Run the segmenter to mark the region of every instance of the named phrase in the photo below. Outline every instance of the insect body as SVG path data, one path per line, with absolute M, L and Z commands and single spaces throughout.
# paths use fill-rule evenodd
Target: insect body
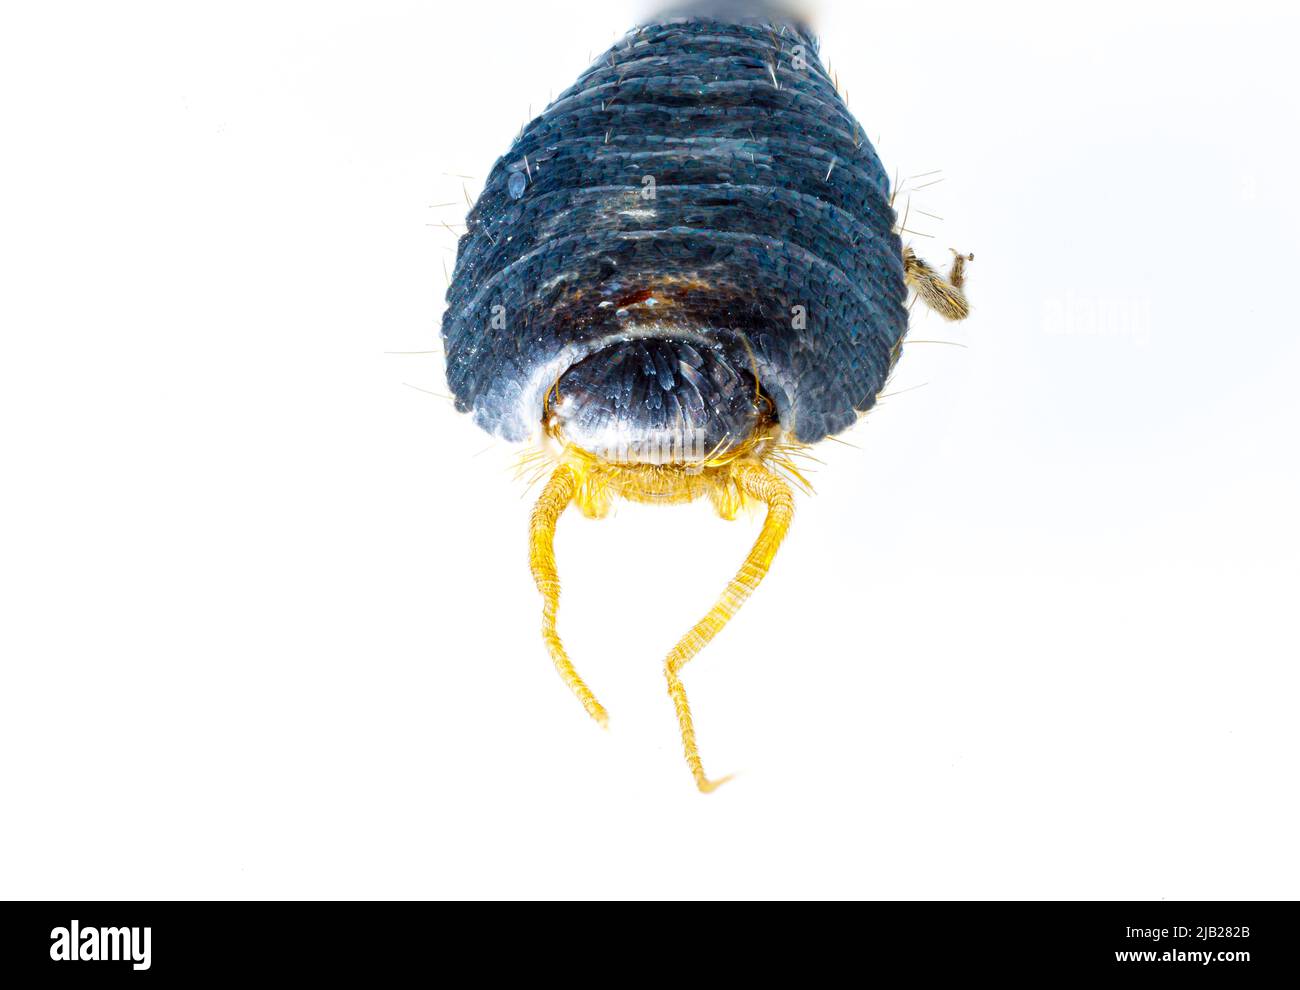
M 764 578 L 794 514 L 787 453 L 845 431 L 872 407 L 899 355 L 907 327 L 907 287 L 951 320 L 966 316 L 962 257 L 945 279 L 901 244 L 887 174 L 817 58 L 816 40 L 798 20 L 698 5 L 681 16 L 665 16 L 628 34 L 522 132 L 510 152 L 497 163 L 467 221 L 443 324 L 448 383 L 460 410 L 472 413 L 478 425 L 510 442 L 540 439 L 556 464 L 531 518 L 529 562 L 544 601 L 542 633 L 557 670 L 590 714 L 603 724 L 607 715 L 568 657 L 556 628 L 559 588 L 552 543 L 556 521 L 571 502 L 591 518 L 605 515 L 615 497 L 645 502 L 681 502 L 707 497 L 725 519 L 751 502 L 767 506 L 767 518 L 752 552 L 713 608 L 670 652 L 664 665 L 688 763 L 701 790 L 714 789 L 701 763 L 680 670 L 718 633 Z

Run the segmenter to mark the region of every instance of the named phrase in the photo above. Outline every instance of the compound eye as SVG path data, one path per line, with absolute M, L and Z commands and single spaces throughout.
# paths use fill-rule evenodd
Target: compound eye
M 722 351 L 679 341 L 656 339 L 638 339 L 614 344 L 585 359 L 564 374 L 551 394 L 547 427 L 556 436 L 609 463 L 699 465 L 750 439 L 758 428 L 764 409 L 754 400 L 758 390 L 749 371 L 737 371 Z

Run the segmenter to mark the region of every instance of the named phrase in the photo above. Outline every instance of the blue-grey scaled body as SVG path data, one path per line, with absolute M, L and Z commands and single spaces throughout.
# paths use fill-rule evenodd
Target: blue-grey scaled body
M 493 169 L 466 223 L 443 322 L 448 383 L 458 407 L 485 429 L 510 442 L 536 437 L 551 398 L 565 396 L 566 433 L 591 449 L 612 436 L 637 437 L 670 422 L 685 422 L 708 446 L 748 434 L 765 407 L 786 437 L 809 444 L 846 430 L 876 403 L 906 331 L 904 265 L 887 178 L 874 150 L 820 62 L 815 37 L 795 19 L 697 8 L 683 17 L 664 16 L 626 35 L 523 131 Z

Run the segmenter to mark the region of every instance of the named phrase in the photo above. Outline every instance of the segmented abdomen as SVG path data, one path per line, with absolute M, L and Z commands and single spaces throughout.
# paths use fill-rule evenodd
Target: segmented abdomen
M 510 441 L 526 440 L 539 430 L 545 393 L 568 368 L 614 342 L 647 336 L 713 344 L 737 367 L 751 367 L 790 436 L 811 443 L 844 430 L 874 404 L 906 327 L 902 258 L 886 173 L 819 61 L 814 37 L 792 20 L 693 16 L 650 24 L 627 35 L 523 131 L 508 154 L 497 162 L 467 222 L 443 325 L 449 384 L 461 411 L 472 411 L 478 424 Z

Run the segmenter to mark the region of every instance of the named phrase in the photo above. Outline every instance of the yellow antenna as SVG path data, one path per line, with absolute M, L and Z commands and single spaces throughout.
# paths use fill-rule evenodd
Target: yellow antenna
M 530 565 L 537 586 L 544 599 L 542 633 L 557 671 L 590 715 L 604 728 L 609 724 L 607 712 L 581 678 L 568 657 L 557 631 L 556 621 L 560 592 L 560 586 L 554 552 L 554 533 L 558 520 L 574 497 L 578 482 L 571 465 L 564 463 L 557 468 L 533 510 L 530 527 Z
M 665 673 L 679 723 L 686 760 L 701 792 L 712 792 L 729 778 L 711 782 L 703 770 L 689 703 L 679 672 L 722 630 L 764 579 L 790 526 L 794 510 L 793 490 L 780 476 L 749 457 L 723 463 L 710 471 L 708 480 L 717 492 L 735 487 L 742 497 L 764 503 L 768 510 L 762 531 L 746 560 L 710 612 L 685 635 L 665 660 Z M 607 727 L 608 714 L 574 668 L 556 628 L 560 589 L 554 551 L 554 534 L 558 520 L 583 487 L 601 469 L 573 451 L 554 471 L 533 511 L 530 528 L 530 566 L 543 601 L 542 634 L 558 673 L 595 721 Z M 670 475 L 653 471 L 652 476 L 671 485 Z M 672 494 L 685 500 L 691 493 L 684 490 Z M 682 475 L 677 481 L 684 483 L 688 476 Z
M 722 630 L 764 579 L 786 535 L 794 513 L 793 493 L 784 480 L 755 461 L 744 460 L 731 465 L 731 476 L 744 494 L 766 504 L 769 509 L 763 528 L 747 559 L 711 611 L 686 634 L 665 660 L 665 671 L 670 695 L 676 708 L 686 760 L 700 790 L 709 794 L 731 778 L 710 781 L 705 773 L 698 749 L 692 715 L 680 672 Z

